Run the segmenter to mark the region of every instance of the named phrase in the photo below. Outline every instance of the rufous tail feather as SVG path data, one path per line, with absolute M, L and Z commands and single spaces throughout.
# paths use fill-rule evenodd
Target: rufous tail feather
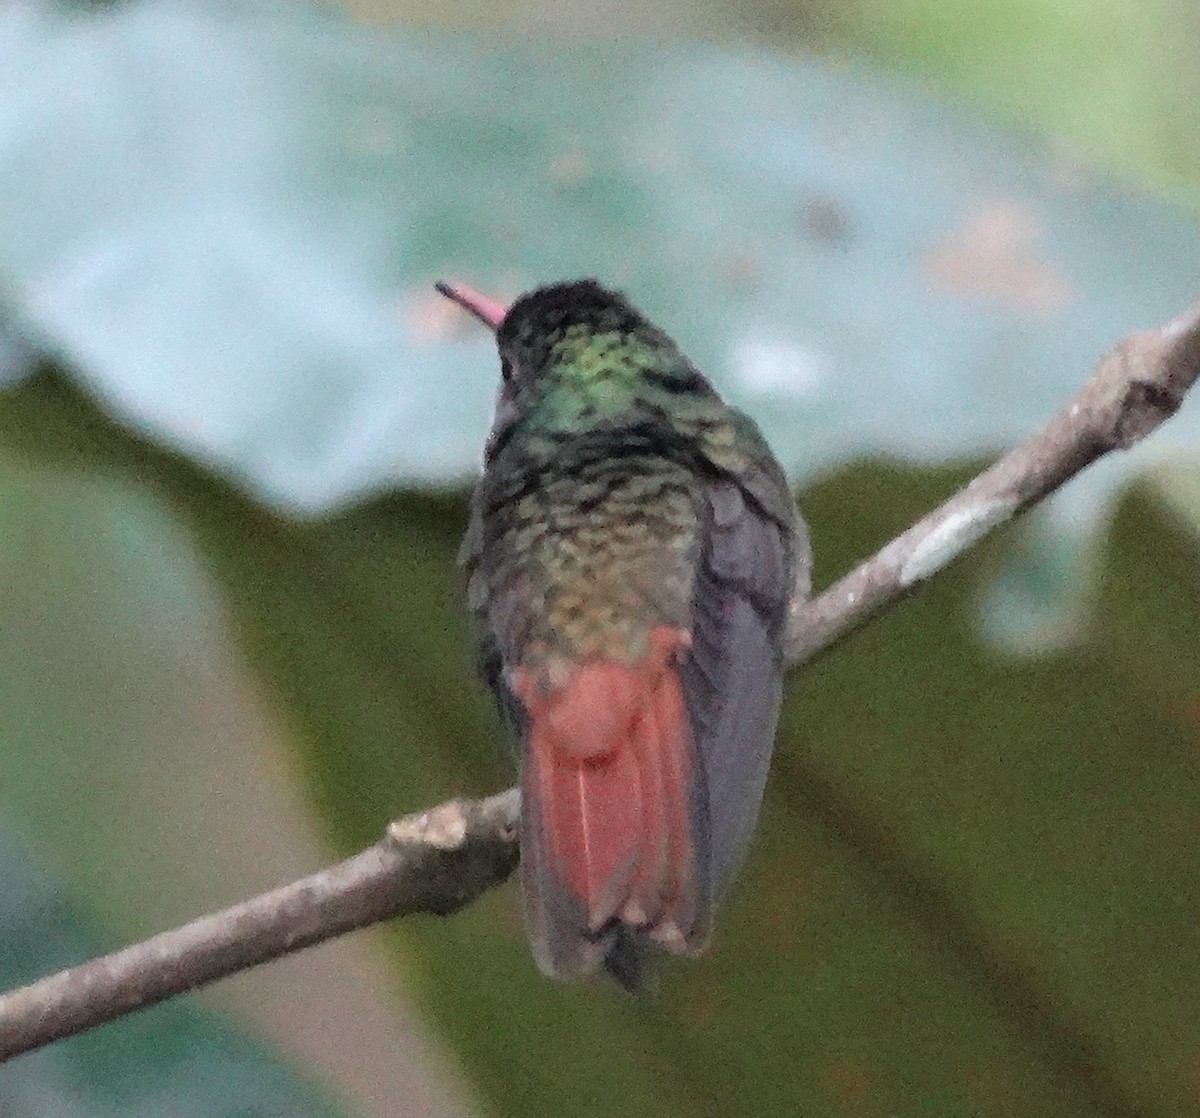
M 528 717 L 522 772 L 525 810 L 522 839 L 528 907 L 536 951 L 543 968 L 562 975 L 591 970 L 611 945 L 617 930 L 626 929 L 648 937 L 670 952 L 699 951 L 706 937 L 708 920 L 707 833 L 698 808 L 700 774 L 677 664 L 680 652 L 687 648 L 688 634 L 662 625 L 653 631 L 650 651 L 635 664 L 596 659 L 576 666 L 558 687 L 544 691 L 532 672 L 518 668 L 510 679 Z

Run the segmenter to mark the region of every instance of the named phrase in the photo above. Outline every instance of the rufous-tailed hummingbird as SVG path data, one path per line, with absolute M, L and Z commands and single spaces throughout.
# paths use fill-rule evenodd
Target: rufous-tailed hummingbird
M 714 906 L 742 859 L 757 816 L 771 756 L 781 690 L 783 638 L 790 600 L 808 595 L 810 560 L 807 534 L 779 465 L 753 421 L 727 405 L 675 344 L 620 296 L 587 279 L 537 289 L 506 306 L 460 285 L 438 284 L 438 289 L 493 329 L 501 357 L 501 389 L 462 553 L 470 604 L 481 634 L 483 670 L 521 744 L 521 846 L 526 912 L 535 958 L 546 974 L 570 978 L 604 966 L 628 987 L 640 986 L 649 944 L 673 953 L 697 953 L 707 942 Z

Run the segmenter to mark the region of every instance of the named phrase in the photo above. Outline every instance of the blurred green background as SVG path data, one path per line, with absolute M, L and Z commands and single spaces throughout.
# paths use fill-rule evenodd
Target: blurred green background
M 513 779 L 489 701 L 475 681 L 454 556 L 495 383 L 489 343 L 428 292 L 443 273 L 509 296 L 542 281 L 593 273 L 628 290 L 767 431 L 798 484 L 824 585 L 946 495 L 1053 409 L 1121 334 L 1167 319 L 1200 295 L 1200 15 L 1182 0 L 810 2 L 478 3 L 11 3 L 0 8 L 0 980 L 10 985 L 288 879 L 374 840 L 393 815 Z M 667 970 L 661 999 L 642 1006 L 603 986 L 559 987 L 539 978 L 528 955 L 513 883 L 452 920 L 417 920 L 355 936 L 0 1068 L 2 1114 L 373 1115 L 1200 1115 L 1200 892 L 1194 883 L 1200 836 L 1197 550 L 1200 406 L 1191 401 L 1151 446 L 1091 471 L 1041 515 L 979 548 L 910 602 L 791 680 L 760 837 L 707 958 Z

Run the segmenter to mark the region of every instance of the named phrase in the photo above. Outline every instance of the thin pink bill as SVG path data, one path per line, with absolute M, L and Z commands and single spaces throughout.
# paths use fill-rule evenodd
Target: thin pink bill
M 494 331 L 500 326 L 508 311 L 508 307 L 499 301 L 483 295 L 464 285 L 438 281 L 434 286 L 439 293 L 456 303 Z

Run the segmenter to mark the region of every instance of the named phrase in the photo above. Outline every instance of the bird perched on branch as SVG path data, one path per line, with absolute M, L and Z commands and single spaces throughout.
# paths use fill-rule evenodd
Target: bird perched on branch
M 521 847 L 527 919 L 535 958 L 550 976 L 573 977 L 604 967 L 626 986 L 641 986 L 650 945 L 672 953 L 697 953 L 706 945 L 714 907 L 742 859 L 758 813 L 772 750 L 781 690 L 783 636 L 790 602 L 809 593 L 809 538 L 779 465 L 753 421 L 727 405 L 670 338 L 617 294 L 586 280 L 539 288 L 506 307 L 461 285 L 439 284 L 438 289 L 494 330 L 502 364 L 499 397 L 462 554 L 470 603 L 481 635 L 484 672 L 521 744 Z

